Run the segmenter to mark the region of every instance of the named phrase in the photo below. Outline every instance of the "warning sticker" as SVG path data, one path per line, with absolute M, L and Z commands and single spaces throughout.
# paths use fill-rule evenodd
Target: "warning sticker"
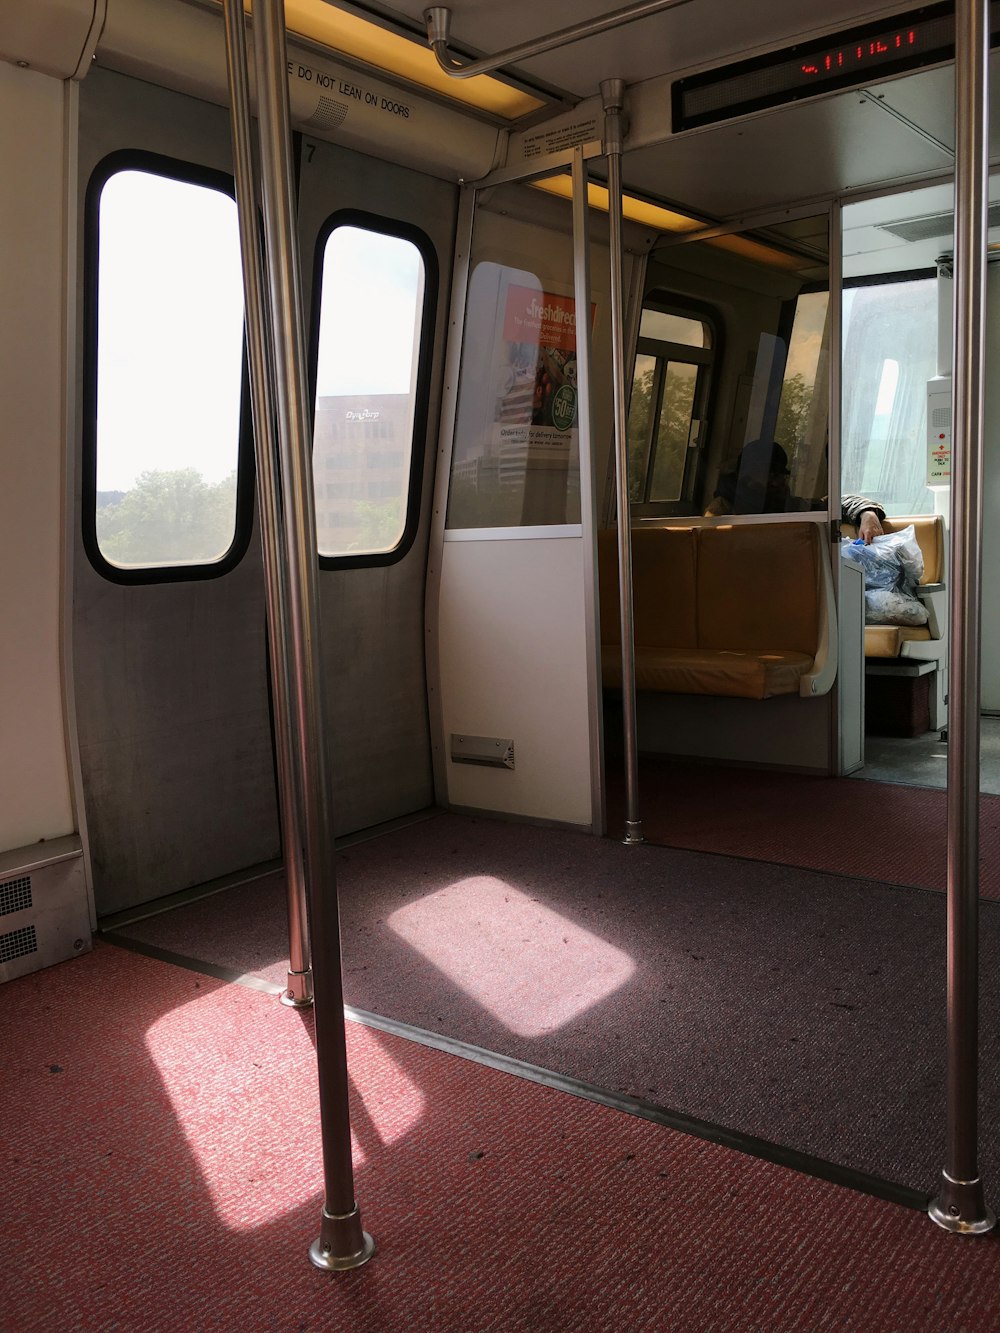
M 531 134 L 526 134 L 523 140 L 523 153 L 526 160 L 566 150 L 599 138 L 597 116 L 550 128 L 542 128 Z

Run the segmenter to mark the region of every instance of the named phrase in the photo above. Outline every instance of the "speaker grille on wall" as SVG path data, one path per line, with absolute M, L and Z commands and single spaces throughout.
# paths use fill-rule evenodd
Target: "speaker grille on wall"
M 26 956 L 37 952 L 37 939 L 35 926 L 31 925 L 0 935 L 0 964 L 9 962 L 17 958 Z
M 0 882 L 0 916 L 23 910 L 32 906 L 31 881 L 30 875 L 16 878 Z
M 307 126 L 319 129 L 337 129 L 342 125 L 348 113 L 349 108 L 347 104 L 325 97 L 321 96 L 315 111 L 308 119 L 302 122 L 303 126 Z

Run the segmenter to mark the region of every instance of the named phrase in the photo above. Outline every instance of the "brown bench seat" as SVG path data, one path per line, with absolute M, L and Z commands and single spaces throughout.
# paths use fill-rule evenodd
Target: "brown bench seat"
M 787 693 L 811 696 L 827 692 L 834 676 L 832 586 L 824 544 L 825 526 L 816 523 L 796 522 L 635 529 L 632 534 L 635 667 L 637 689 L 671 693 L 736 697 L 760 700 Z M 617 564 L 617 533 L 607 530 L 599 534 L 603 682 L 607 688 L 622 687 Z
M 813 667 L 814 659 L 806 654 L 779 651 L 768 653 L 729 650 L 687 649 L 679 648 L 658 654 L 636 644 L 636 687 L 640 689 L 672 693 L 731 696 L 761 699 L 780 694 L 798 693 L 800 680 Z M 604 685 L 621 688 L 621 657 L 618 645 L 602 650 Z

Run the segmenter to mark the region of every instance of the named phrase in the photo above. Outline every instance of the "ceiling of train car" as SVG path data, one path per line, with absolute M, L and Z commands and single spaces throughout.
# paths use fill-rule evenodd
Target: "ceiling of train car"
M 635 21 L 620 28 L 519 63 L 518 69 L 583 98 L 595 94 L 602 79 L 621 76 L 629 84 L 699 65 L 740 58 L 757 48 L 784 42 L 812 31 L 829 31 L 832 26 L 848 27 L 868 17 L 906 8 L 865 0 L 836 0 L 819 13 L 797 0 L 768 0 L 763 4 L 736 3 L 732 0 L 691 0 L 675 8 Z M 453 42 L 490 54 L 625 7 L 605 0 L 505 0 L 501 3 L 485 3 L 481 0 L 451 0 Z M 421 22 L 427 0 L 388 0 L 394 10 Z
M 893 182 L 945 173 L 953 167 L 953 80 L 950 68 L 938 68 L 766 112 L 703 130 L 691 131 L 625 154 L 624 175 L 630 189 L 714 220 L 733 220 L 752 213 Z M 663 74 L 739 59 L 754 50 L 782 45 L 819 29 L 799 0 L 769 0 L 763 5 L 734 5 L 731 0 L 692 0 L 677 7 L 518 64 L 519 70 L 582 98 L 593 94 L 602 78 L 619 74 L 631 85 Z M 479 0 L 451 0 L 453 41 L 489 53 L 611 11 L 607 0 L 553 0 L 541 7 L 536 0 L 508 0 L 501 6 Z M 843 29 L 876 15 L 906 11 L 906 4 L 873 4 L 871 0 L 842 0 L 822 10 L 823 30 Z M 426 0 L 396 0 L 393 9 L 419 22 Z M 1000 152 L 1000 99 L 994 99 L 991 147 Z M 664 91 L 663 129 L 669 129 L 670 111 Z M 996 56 L 992 73 L 1000 74 Z
M 752 214 L 822 200 L 847 192 L 948 173 L 953 168 L 953 75 L 950 68 L 933 68 L 832 96 L 795 104 L 702 130 L 694 130 L 624 154 L 626 187 L 712 220 L 733 221 Z M 875 16 L 905 12 L 914 5 L 842 0 L 822 10 L 822 25 L 800 0 L 768 0 L 762 5 L 736 5 L 730 0 L 691 0 L 677 7 L 518 64 L 517 72 L 581 99 L 594 95 L 601 79 L 618 75 L 631 85 L 666 74 L 721 64 L 816 33 L 843 30 Z M 950 210 L 950 187 L 934 187 L 855 205 L 845 218 L 845 274 L 851 276 L 929 267 L 952 243 L 946 222 L 925 222 L 916 239 L 885 230 L 907 219 L 929 219 Z M 482 0 L 451 0 L 453 44 L 487 54 L 624 7 L 604 0 L 507 0 L 502 4 L 484 4 Z M 372 0 L 371 6 L 421 24 L 427 0 Z M 990 157 L 1000 156 L 1000 98 L 993 98 Z M 994 82 L 1000 81 L 1000 55 L 993 54 L 990 70 Z M 991 199 L 1000 200 L 1000 176 L 991 183 Z M 670 110 L 664 97 L 664 129 L 669 129 Z M 1000 226 L 990 231 L 990 242 L 1000 242 Z

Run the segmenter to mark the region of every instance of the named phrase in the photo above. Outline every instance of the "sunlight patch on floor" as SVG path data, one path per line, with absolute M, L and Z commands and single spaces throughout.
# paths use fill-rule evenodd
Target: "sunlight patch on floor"
M 500 879 L 480 875 L 460 880 L 394 912 L 386 922 L 393 931 L 443 972 L 460 989 L 483 1006 L 510 1031 L 524 1037 L 537 1037 L 562 1027 L 622 987 L 636 971 L 632 957 Z
M 166 1013 L 146 1032 L 146 1043 L 174 1115 L 219 1218 L 230 1230 L 252 1230 L 306 1204 L 322 1205 L 323 1173 L 316 1058 L 311 1032 L 300 1015 L 287 1011 L 288 1022 L 279 1044 L 271 1035 L 258 1043 L 232 1031 L 228 1024 L 247 1015 L 226 1003 L 226 987 Z M 363 1085 L 351 1077 L 352 1154 L 355 1171 L 379 1156 L 380 1152 L 410 1133 L 425 1114 L 426 1096 L 372 1032 L 352 1024 L 348 1028 L 348 1067 L 363 1077 Z

